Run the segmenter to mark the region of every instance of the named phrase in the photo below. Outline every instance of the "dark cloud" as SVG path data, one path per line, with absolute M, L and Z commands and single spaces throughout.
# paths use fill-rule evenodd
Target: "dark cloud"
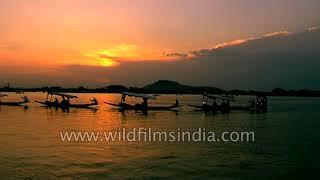
M 134 72 L 126 76 L 124 72 L 121 76 L 113 77 L 120 82 L 127 82 L 126 77 L 132 78 L 134 82 L 140 82 L 147 83 L 153 80 L 162 79 L 171 79 L 190 84 L 210 85 L 223 88 L 234 89 L 238 88 L 245 89 L 256 89 L 269 90 L 275 87 L 292 88 L 297 89 L 301 88 L 320 89 L 320 84 L 317 79 L 320 75 L 320 71 L 317 70 L 320 65 L 320 47 L 318 43 L 320 39 L 320 31 L 313 30 L 295 34 L 281 33 L 277 33 L 259 38 L 251 39 L 243 43 L 216 49 L 205 49 L 192 53 L 196 56 L 191 59 L 177 62 L 152 62 L 130 63 L 122 63 L 119 68 L 127 72 Z
M 198 56 L 205 56 L 212 55 L 213 51 L 213 49 L 202 49 L 200 50 L 196 50 L 191 52 L 193 55 Z
M 173 57 L 182 58 L 183 59 L 188 57 L 188 54 L 180 53 L 167 53 L 169 54 L 164 54 L 168 57 Z

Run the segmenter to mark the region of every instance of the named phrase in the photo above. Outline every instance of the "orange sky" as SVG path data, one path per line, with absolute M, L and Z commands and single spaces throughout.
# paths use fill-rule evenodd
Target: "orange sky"
M 313 6 L 309 4 L 307 9 L 301 1 L 293 0 L 297 3 L 280 2 L 280 5 L 287 5 L 286 11 L 278 7 L 277 1 L 265 2 L 260 1 L 228 2 L 217 0 L 203 0 L 199 1 L 185 0 L 170 1 L 166 0 L 161 1 L 151 0 L 128 1 L 124 0 L 117 1 L 113 0 L 108 1 L 98 0 L 59 0 L 51 1 L 29 0 L 0 0 L 0 63 L 5 64 L 14 64 L 19 65 L 23 64 L 44 65 L 75 65 L 113 66 L 121 64 L 121 61 L 168 60 L 173 60 L 178 57 L 165 55 L 172 53 L 187 53 L 193 50 L 204 48 L 216 47 L 225 42 L 237 39 L 244 39 L 271 32 L 282 30 L 298 29 L 318 20 L 318 16 L 314 16 Z M 304 12 L 305 20 L 291 23 L 296 20 L 295 14 L 300 17 Z M 265 15 L 272 8 L 275 14 Z M 300 14 L 293 12 L 299 8 Z M 277 20 L 272 16 L 277 16 Z

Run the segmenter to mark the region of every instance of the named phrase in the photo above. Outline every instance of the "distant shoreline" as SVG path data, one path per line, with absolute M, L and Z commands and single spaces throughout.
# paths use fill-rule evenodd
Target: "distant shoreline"
M 279 88 L 276 88 L 271 91 L 262 91 L 246 90 L 248 91 L 240 90 L 225 90 L 214 87 L 206 86 L 190 86 L 181 84 L 177 82 L 166 80 L 160 80 L 154 83 L 140 88 L 138 87 L 128 87 L 121 85 L 110 85 L 102 88 L 98 88 L 92 89 L 81 86 L 74 88 L 52 87 L 31 88 L 11 87 L 6 87 L 0 88 L 0 92 L 15 92 L 19 95 L 19 92 L 48 92 L 46 91 L 69 93 L 121 93 L 125 91 L 138 93 L 153 94 L 181 94 L 200 95 L 204 93 L 219 94 L 245 95 L 260 95 L 280 97 L 284 96 L 287 97 L 320 97 L 320 90 L 311 90 L 307 89 L 295 90 L 287 90 Z
M 228 91 L 224 94 L 230 94 L 238 96 L 239 94 L 239 96 L 243 95 L 254 96 L 258 94 L 263 94 L 267 96 L 276 97 L 320 97 L 320 91 L 319 94 L 309 94 L 311 95 L 303 94 L 275 94 L 271 92 L 260 92 L 256 91 L 251 93 L 252 92 L 242 93 L 232 93 L 232 91 Z M 120 94 L 123 92 L 113 91 L 106 91 L 104 92 L 92 90 L 84 91 L 75 91 L 71 90 L 69 91 L 64 89 L 64 90 L 58 92 L 69 93 L 81 93 L 85 94 L 89 93 L 106 94 Z M 204 93 L 176 93 L 154 92 L 142 92 L 140 93 L 151 94 L 171 95 L 201 95 Z M 2 90 L 1 88 L 0 93 L 5 93 L 9 92 L 10 93 L 14 92 L 12 93 L 22 94 L 26 92 L 45 92 L 43 91 L 26 89 L 12 90 Z M 223 93 L 219 93 L 217 94 L 221 94 Z

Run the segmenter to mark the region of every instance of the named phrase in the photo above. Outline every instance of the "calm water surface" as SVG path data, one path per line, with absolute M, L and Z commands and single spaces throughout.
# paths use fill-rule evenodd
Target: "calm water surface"
M 52 179 L 73 177 L 80 179 L 122 179 L 131 178 L 135 179 L 150 178 L 184 178 L 189 179 L 196 178 L 231 179 L 301 179 L 317 173 L 320 157 L 319 153 L 320 105 L 320 98 L 311 98 L 275 97 L 269 99 L 269 112 L 265 114 L 252 114 L 239 111 L 228 114 L 205 114 L 185 106 L 178 112 L 151 112 L 147 115 L 130 112 L 124 114 L 104 104 L 100 104 L 97 111 L 86 109 L 71 109 L 69 113 L 44 108 L 35 103 L 30 103 L 28 109 L 21 107 L 0 107 L 0 177 L 7 179 Z M 255 142 L 170 142 L 77 142 L 62 142 L 59 135 L 59 131 L 112 131 L 122 127 L 129 128 L 150 127 L 154 129 L 163 130 L 184 129 L 189 130 L 201 128 L 218 132 L 227 131 L 255 131 Z M 112 94 L 77 94 L 82 101 L 86 101 L 95 96 L 100 103 L 105 102 L 116 102 L 120 101 L 120 95 Z M 202 101 L 200 96 L 185 95 L 178 97 L 182 104 L 198 104 Z M 171 103 L 175 101 L 176 96 L 160 96 L 157 103 L 162 105 Z M 46 95 L 42 93 L 25 93 L 32 100 L 43 100 Z M 248 97 L 237 97 L 239 104 L 245 103 Z M 7 100 L 19 100 L 18 95 L 10 94 L 12 96 Z

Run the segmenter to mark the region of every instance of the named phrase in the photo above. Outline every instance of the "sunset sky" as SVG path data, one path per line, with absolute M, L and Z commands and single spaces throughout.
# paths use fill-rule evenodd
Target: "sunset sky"
M 56 70 L 62 68 L 78 66 L 105 68 L 106 72 L 113 68 L 120 68 L 124 63 L 159 62 L 166 62 L 168 66 L 174 61 L 188 60 L 193 58 L 192 51 L 217 47 L 222 47 L 226 45 L 242 43 L 244 39 L 260 37 L 272 33 L 286 34 L 290 32 L 302 32 L 307 28 L 314 27 L 320 24 L 320 0 L 240 0 L 236 1 L 214 0 L 56 0 L 52 1 L 36 0 L 0 0 L 0 59 L 2 75 L 1 81 L 10 81 L 19 85 L 28 85 L 25 80 L 18 79 L 19 75 L 30 75 L 29 81 L 38 75 L 42 75 L 48 78 L 40 85 L 68 74 L 68 70 Z M 96 77 L 92 77 L 96 83 L 109 82 L 114 80 L 109 77 L 101 77 L 98 73 Z M 76 74 L 69 79 L 67 86 L 81 84 L 79 81 L 72 83 L 72 78 L 77 79 Z M 60 76 L 54 77 L 51 73 L 59 72 Z

